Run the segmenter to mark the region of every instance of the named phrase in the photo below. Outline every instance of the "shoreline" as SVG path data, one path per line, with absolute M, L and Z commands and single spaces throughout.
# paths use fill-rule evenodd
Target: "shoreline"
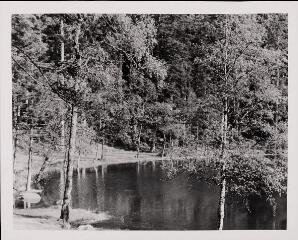
M 13 209 L 13 228 L 17 230 L 63 230 L 62 223 L 59 219 L 60 210 L 59 206 L 53 206 L 46 208 L 41 208 L 19 209 Z M 102 230 L 102 228 L 93 228 L 90 224 L 98 223 L 106 221 L 113 219 L 113 217 L 107 213 L 103 212 L 94 212 L 83 209 L 71 209 L 70 220 L 70 230 L 84 230 L 86 227 L 86 230 Z
M 21 230 L 29 229 L 32 230 L 51 230 L 63 230 L 61 222 L 59 219 L 60 213 L 60 205 L 55 205 L 45 208 L 29 208 L 25 209 L 15 208 L 13 210 L 13 225 L 14 229 Z M 152 153 L 140 152 L 138 158 L 135 157 L 138 152 L 118 149 L 112 148 L 114 147 L 104 146 L 108 150 L 105 155 L 104 160 L 95 160 L 96 156 L 82 156 L 80 162 L 80 169 L 92 168 L 111 165 L 122 164 L 137 163 L 139 162 L 143 164 L 149 162 L 162 160 L 157 153 Z M 95 212 L 82 209 L 71 209 L 70 220 L 71 230 L 95 230 L 110 229 L 106 227 L 102 228 L 94 228 L 90 225 L 93 223 L 99 223 L 105 221 L 113 221 L 121 225 L 121 219 L 117 219 L 104 212 Z M 16 158 L 16 172 L 14 190 L 14 194 L 25 190 L 27 178 L 27 162 L 28 156 L 18 151 Z M 44 170 L 42 175 L 52 171 L 61 171 L 63 166 L 63 158 L 59 157 L 59 154 L 53 154 L 48 164 Z M 39 156 L 33 154 L 32 165 L 32 183 L 36 174 L 38 174 L 43 163 L 43 159 Z M 77 170 L 77 164 L 78 156 L 75 156 L 74 165 L 74 170 Z M 114 230 L 113 223 L 109 224 Z
M 95 159 L 97 158 L 96 154 L 92 155 L 81 156 L 79 167 L 82 169 L 97 167 L 105 165 L 105 167 L 110 165 L 134 163 L 145 163 L 155 161 L 167 160 L 161 157 L 156 153 L 140 152 L 138 158 L 136 158 L 137 151 L 129 151 L 115 148 L 105 145 L 105 154 L 103 160 Z M 17 191 L 24 191 L 25 189 L 27 178 L 27 162 L 28 156 L 22 152 L 17 152 L 16 159 L 16 165 L 15 170 L 16 172 L 14 188 Z M 48 164 L 42 173 L 43 174 L 50 171 L 57 171 L 62 170 L 63 166 L 63 157 L 59 154 L 56 153 L 51 156 Z M 43 158 L 37 155 L 33 155 L 32 160 L 31 173 L 32 171 L 32 181 L 35 175 L 39 173 L 40 170 L 43 163 Z M 77 171 L 77 163 L 79 156 L 76 155 L 73 164 L 73 169 Z

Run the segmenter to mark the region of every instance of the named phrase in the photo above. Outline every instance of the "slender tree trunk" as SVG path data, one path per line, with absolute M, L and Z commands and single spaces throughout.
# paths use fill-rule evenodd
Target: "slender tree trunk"
M 13 139 L 13 171 L 15 175 L 16 172 L 16 159 L 17 145 L 18 141 L 17 134 L 17 129 Z
M 78 178 L 80 178 L 80 168 L 81 154 L 81 150 L 79 150 L 79 153 L 77 161 L 77 168 Z
M 65 228 L 69 228 L 70 227 L 69 222 L 69 218 L 71 199 L 72 184 L 73 166 L 76 144 L 77 123 L 78 113 L 78 106 L 77 108 L 75 101 L 72 105 L 71 124 L 68 144 L 67 157 L 65 185 L 64 190 L 63 201 L 61 210 L 61 214 L 60 218 L 63 220 L 63 224 Z M 80 69 L 81 65 L 81 61 L 79 45 L 79 38 L 81 30 L 81 24 L 78 24 L 76 30 L 75 43 L 75 47 L 76 57 L 78 60 L 78 68 Z M 76 78 L 75 88 L 74 90 L 76 91 L 78 87 L 78 82 Z
M 13 172 L 15 176 L 16 173 L 16 155 L 17 151 L 18 137 L 18 120 L 20 116 L 20 108 L 21 107 L 17 106 L 17 113 L 14 115 L 16 115 L 15 120 L 15 132 L 13 140 Z
M 226 164 L 225 154 L 226 146 L 227 124 L 227 98 L 225 97 L 224 103 L 224 107 L 222 123 L 222 135 L 221 152 L 220 156 L 221 166 L 221 191 L 219 205 L 219 221 L 218 228 L 219 230 L 223 230 L 223 224 L 225 213 L 225 208 L 226 188 L 226 178 L 225 174 Z
M 61 103 L 61 112 L 62 116 L 61 125 L 61 144 L 62 152 L 66 151 L 65 150 L 65 123 L 63 113 L 63 103 Z M 60 27 L 60 33 L 62 38 L 61 43 L 60 56 L 61 54 L 60 59 L 63 64 L 64 60 L 64 29 L 63 20 L 61 20 Z M 61 82 L 63 86 L 64 82 L 63 76 L 62 74 L 62 78 Z
M 154 137 L 152 144 L 151 151 L 152 153 L 156 151 L 156 140 Z
M 154 135 L 152 143 L 151 152 L 155 152 L 156 150 L 156 138 L 157 132 L 156 134 L 157 131 L 155 127 Z
M 137 145 L 137 157 L 136 155 L 137 159 L 139 156 L 140 148 L 141 140 L 141 136 L 142 126 L 141 124 L 138 136 Z
M 26 191 L 29 191 L 31 188 L 31 183 L 32 167 L 32 150 L 33 138 L 32 134 L 33 136 L 33 130 L 31 127 L 30 131 L 29 148 L 28 164 L 27 177 Z
M 63 40 L 64 36 L 64 24 L 62 19 L 61 18 L 60 25 L 60 33 L 62 38 L 61 39 L 61 53 L 60 51 L 61 56 L 61 60 L 63 63 L 64 59 L 64 38 Z
M 37 183 L 40 182 L 42 175 L 44 172 L 46 168 L 49 163 L 50 158 L 49 157 L 46 153 L 44 156 L 44 160 L 42 165 L 36 178 L 36 181 Z
M 64 178 L 63 182 L 65 183 L 66 176 L 67 160 L 67 154 L 65 146 L 65 123 L 63 109 L 64 109 L 64 105 L 62 101 L 60 103 L 61 125 L 61 137 L 60 141 L 61 147 L 61 151 L 63 155 L 63 167 L 64 175 L 63 173 Z M 64 49 L 64 24 L 62 19 L 61 18 L 60 25 L 61 44 L 60 47 L 60 59 L 63 64 L 64 61 L 64 54 L 65 56 Z M 61 84 L 64 85 L 64 78 L 62 74 L 61 79 Z
M 16 160 L 17 144 L 17 140 L 18 142 L 17 135 L 17 130 L 16 128 L 15 133 L 13 139 L 13 187 L 15 186 L 16 180 Z M 13 208 L 15 208 L 15 205 L 13 205 Z M 12 203 L 15 204 L 15 201 Z
M 96 146 L 95 160 L 98 161 L 99 159 L 98 154 L 99 156 L 99 147 L 98 143 L 94 143 L 96 144 L 95 148 Z
M 239 137 L 240 132 L 239 119 L 240 117 L 238 113 L 239 113 L 239 103 L 240 102 L 236 101 L 236 114 L 237 112 L 236 123 L 237 134 Z
M 274 230 L 278 229 L 276 227 L 276 216 L 277 206 L 275 202 L 274 205 L 272 207 L 272 214 L 273 218 L 272 223 L 272 229 Z
M 105 160 L 104 159 L 104 145 L 105 139 L 103 136 L 102 140 L 102 144 L 101 153 L 101 161 Z
M 226 178 L 225 174 L 226 166 L 226 155 L 225 157 L 227 138 L 228 110 L 228 101 L 227 94 L 228 78 L 227 74 L 228 56 L 228 52 L 227 54 L 228 48 L 228 34 L 227 36 L 228 20 L 226 15 L 225 34 L 225 46 L 224 53 L 225 57 L 224 66 L 224 76 L 225 80 L 224 87 L 225 88 L 223 92 L 224 94 L 223 101 L 222 122 L 222 129 L 221 150 L 220 158 L 221 168 L 221 192 L 220 196 L 218 214 L 219 212 L 218 230 L 223 230 L 223 226 L 225 213 L 225 209 L 226 189 Z
M 64 181 L 65 183 L 64 178 L 65 180 L 64 175 L 64 171 L 61 167 L 60 172 L 59 187 L 59 201 L 56 202 L 60 204 L 58 205 L 61 205 L 63 201 L 64 187 Z
M 225 201 L 226 195 L 225 197 L 226 193 L 226 179 L 223 179 L 221 185 L 221 191 L 219 207 L 219 223 L 218 230 L 223 230 L 223 226 L 225 213 Z
M 73 105 L 72 108 L 71 126 L 70 131 L 69 146 L 67 156 L 67 163 L 65 185 L 64 190 L 63 201 L 60 218 L 63 220 L 64 227 L 69 228 L 69 211 L 71 200 L 72 183 L 73 167 L 73 163 L 75 150 L 75 146 L 77 127 L 77 107 Z
M 276 106 L 275 117 L 274 121 L 276 134 L 278 134 L 278 114 L 279 101 L 277 98 L 276 102 Z M 277 157 L 277 147 L 278 149 L 277 141 L 278 135 L 277 135 L 275 139 L 274 146 L 274 159 L 278 158 Z M 278 66 L 277 73 L 277 81 L 276 86 L 278 89 L 279 85 L 280 79 L 279 81 L 280 75 L 280 71 Z

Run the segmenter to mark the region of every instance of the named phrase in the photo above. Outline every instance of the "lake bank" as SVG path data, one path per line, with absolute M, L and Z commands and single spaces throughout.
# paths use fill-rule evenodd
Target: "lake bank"
M 72 209 L 84 209 L 89 211 L 109 213 L 114 218 L 91 224 L 94 228 L 105 229 L 138 230 L 217 230 L 217 209 L 220 190 L 217 185 L 191 178 L 186 172 L 170 180 L 166 178 L 166 173 L 161 162 L 157 162 L 155 166 L 151 163 L 139 165 L 135 163 L 111 165 L 103 175 L 99 166 L 96 173 L 94 168 L 87 169 L 79 175 L 76 170 L 73 176 Z M 256 199 L 252 202 L 248 211 L 244 203 L 230 194 L 226 207 L 225 229 L 284 229 L 286 218 L 286 196 L 277 202 L 278 206 L 274 225 L 270 205 L 264 200 Z M 40 209 L 59 204 L 62 192 L 58 190 L 62 180 L 60 171 L 53 171 L 48 174 L 43 182 L 43 194 L 41 203 L 32 205 L 31 207 Z
M 14 229 L 19 230 L 59 230 L 63 229 L 61 220 L 59 220 L 60 212 L 60 206 L 53 206 L 48 208 L 14 209 L 13 214 L 13 221 Z M 108 220 L 112 218 L 110 215 L 104 212 L 94 212 L 82 209 L 71 209 L 70 220 L 70 225 L 72 230 L 78 229 L 80 227 L 82 230 L 86 225 L 89 231 L 90 227 L 88 228 L 90 224 Z
M 92 168 L 93 167 L 112 165 L 126 163 L 136 163 L 138 162 L 143 163 L 162 160 L 157 153 L 140 152 L 138 158 L 136 157 L 137 153 L 136 151 L 130 151 L 119 149 L 104 145 L 104 159 L 100 160 L 96 154 L 83 155 L 80 159 L 79 166 L 80 169 Z M 28 160 L 28 156 L 22 152 L 17 152 L 16 157 L 16 161 L 15 172 L 16 172 L 14 188 L 18 191 L 24 191 L 26 187 L 27 176 Z M 62 154 L 56 153 L 52 155 L 51 154 L 49 162 L 44 171 L 44 173 L 50 171 L 57 171 L 62 170 L 63 166 L 63 159 Z M 33 153 L 32 162 L 32 176 L 38 174 L 42 166 L 44 159 L 40 156 Z M 77 169 L 77 163 L 80 156 L 75 156 L 74 165 L 74 169 Z
M 60 205 L 43 208 L 18 209 L 16 207 L 13 212 L 13 221 L 15 229 L 21 230 L 24 229 L 45 229 L 60 230 L 62 229 L 62 225 L 58 218 L 60 215 Z M 135 163 L 140 162 L 144 163 L 148 161 L 156 161 L 162 159 L 154 153 L 140 153 L 138 158 L 136 158 L 136 151 L 127 151 L 107 146 L 105 146 L 105 156 L 103 160 L 98 160 L 95 155 L 82 156 L 80 160 L 80 169 L 84 169 L 96 167 L 103 165 L 112 165 L 124 163 Z M 82 209 L 71 209 L 70 220 L 71 229 L 76 229 L 81 225 L 88 225 L 95 222 L 105 221 L 111 219 L 112 217 L 106 213 L 102 212 L 98 213 Z M 16 190 L 15 195 L 26 189 L 28 161 L 28 156 L 21 152 L 18 152 L 16 156 L 16 172 L 14 189 Z M 58 154 L 53 154 L 50 159 L 50 160 L 43 173 L 44 174 L 53 171 L 62 171 L 63 163 L 63 158 Z M 39 173 L 43 163 L 43 158 L 35 154 L 32 159 L 32 181 L 35 175 Z M 78 156 L 75 156 L 74 169 L 77 169 Z M 108 229 L 109 224 L 104 229 Z M 117 223 L 120 220 L 116 220 Z

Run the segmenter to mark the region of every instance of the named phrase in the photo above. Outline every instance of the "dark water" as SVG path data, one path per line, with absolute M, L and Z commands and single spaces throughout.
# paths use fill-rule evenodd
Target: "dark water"
M 184 175 L 182 175 L 173 180 L 169 181 L 164 180 L 163 173 L 158 164 L 154 167 L 150 162 L 146 166 L 142 166 L 135 164 L 130 164 L 112 165 L 102 171 L 101 166 L 96 169 L 87 169 L 79 174 L 74 172 L 73 182 L 72 203 L 72 208 L 80 208 L 98 211 L 105 211 L 114 216 L 112 220 L 95 224 L 94 227 L 147 230 L 210 230 L 216 229 L 217 225 L 217 209 L 219 194 L 219 190 L 217 186 L 212 185 L 202 182 L 195 182 Z M 224 229 L 286 229 L 286 198 L 278 199 L 277 215 L 273 218 L 271 209 L 267 203 L 259 200 L 254 202 L 252 206 L 253 211 L 249 213 L 243 203 L 229 197 L 226 209 L 226 214 L 224 222 Z M 33 207 L 49 206 L 55 204 L 60 198 L 59 187 L 61 179 L 59 172 L 52 172 L 48 177 L 44 185 L 44 191 L 41 202 Z

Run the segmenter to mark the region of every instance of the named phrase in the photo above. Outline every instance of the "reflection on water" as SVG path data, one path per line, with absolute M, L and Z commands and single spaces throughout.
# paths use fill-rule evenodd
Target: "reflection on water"
M 115 217 L 114 223 L 99 223 L 94 225 L 97 227 L 105 227 L 105 224 L 110 228 L 154 230 L 177 230 L 190 229 L 205 230 L 216 229 L 217 223 L 217 208 L 219 192 L 218 187 L 201 182 L 191 182 L 184 174 L 171 181 L 165 181 L 162 176 L 162 171 L 158 165 L 154 166 L 150 163 L 145 166 L 134 164 L 128 164 L 114 165 L 96 168 L 84 169 L 79 173 L 75 172 L 73 178 L 72 207 L 108 212 Z M 226 207 L 226 215 L 224 225 L 225 229 L 286 229 L 286 199 L 279 199 L 278 205 L 277 214 L 273 219 L 270 207 L 266 203 L 259 201 L 254 202 L 252 207 L 253 211 L 249 213 L 244 206 L 244 204 L 230 200 L 231 204 Z M 44 191 L 41 204 L 35 205 L 36 207 L 52 205 L 60 199 L 59 186 L 61 180 L 59 172 L 53 172 L 49 176 L 44 186 Z

